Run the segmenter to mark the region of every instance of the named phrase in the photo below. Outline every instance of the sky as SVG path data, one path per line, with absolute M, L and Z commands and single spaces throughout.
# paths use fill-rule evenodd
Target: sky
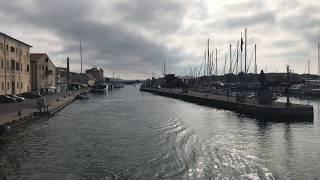
M 175 73 L 181 75 L 188 75 L 190 67 L 200 69 L 207 44 L 207 39 L 210 38 L 210 48 L 218 50 L 218 74 L 223 73 L 225 58 L 229 51 L 229 44 L 232 44 L 232 60 L 238 42 L 246 27 L 248 31 L 247 61 L 251 63 L 248 69 L 249 73 L 254 71 L 252 55 L 255 43 L 257 47 L 257 64 L 258 70 L 262 69 L 266 72 L 286 72 L 286 65 L 290 65 L 293 71 L 299 73 L 306 73 L 308 60 L 311 62 L 311 73 L 317 73 L 317 45 L 320 40 L 320 0 L 270 0 L 266 1 L 256 0 L 135 0 L 79 0 L 75 1 L 67 0 L 1 0 L 0 13 L 0 31 L 33 46 L 31 53 L 47 53 L 56 66 L 66 66 L 66 58 L 70 57 L 72 71 L 80 72 L 80 58 L 79 45 L 82 41 L 84 69 L 92 67 L 104 68 L 104 75 L 111 77 L 114 71 L 115 76 L 125 79 L 140 79 L 149 78 L 153 75 L 160 76 L 163 71 L 163 61 L 166 60 L 166 73 Z

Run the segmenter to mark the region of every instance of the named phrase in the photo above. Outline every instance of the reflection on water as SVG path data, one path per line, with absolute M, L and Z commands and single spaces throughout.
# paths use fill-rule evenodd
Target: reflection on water
M 291 101 L 314 105 L 315 115 L 314 123 L 276 123 L 256 120 L 228 111 L 203 106 L 141 92 L 135 87 L 129 86 L 122 89 L 113 91 L 106 95 L 91 95 L 89 100 L 77 101 L 67 107 L 50 119 L 34 122 L 15 131 L 8 139 L 6 144 L 0 146 L 0 176 L 9 179 L 155 179 L 159 178 L 172 179 L 283 179 L 314 179 L 320 176 L 320 139 L 320 132 L 318 114 L 319 100 L 305 100 L 293 99 Z

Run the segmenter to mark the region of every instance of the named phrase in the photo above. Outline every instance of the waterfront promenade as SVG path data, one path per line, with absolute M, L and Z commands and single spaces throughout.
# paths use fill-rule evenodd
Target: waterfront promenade
M 44 115 L 51 115 L 55 113 L 65 106 L 72 102 L 76 97 L 79 93 L 81 91 L 68 91 L 70 92 L 63 93 L 59 93 L 50 95 L 46 95 L 40 98 L 36 99 L 30 99 L 23 102 L 18 103 L 6 104 L 0 104 L 0 127 L 3 126 L 8 126 L 13 127 L 30 120 L 38 118 Z M 36 105 L 37 101 L 42 98 L 44 101 L 48 107 L 48 108 L 44 114 L 39 114 L 40 110 L 39 109 Z

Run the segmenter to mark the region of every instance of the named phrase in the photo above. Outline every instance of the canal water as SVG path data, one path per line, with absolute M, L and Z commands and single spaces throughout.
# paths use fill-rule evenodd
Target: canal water
M 5 144 L 0 145 L 0 179 L 316 179 L 320 177 L 320 128 L 318 115 L 319 111 L 319 100 L 306 100 L 292 99 L 297 102 L 314 105 L 315 119 L 313 123 L 283 123 L 265 122 L 243 116 L 233 112 L 207 107 L 178 100 L 162 97 L 139 91 L 138 87 L 127 86 L 124 88 L 110 92 L 106 95 L 91 94 L 89 100 L 79 100 L 68 106 L 53 117 L 31 123 L 14 131 L 6 140 Z

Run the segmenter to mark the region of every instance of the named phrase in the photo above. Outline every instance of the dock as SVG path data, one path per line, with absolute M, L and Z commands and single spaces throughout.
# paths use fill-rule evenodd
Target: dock
M 229 110 L 252 117 L 262 119 L 268 121 L 291 121 L 298 122 L 296 121 L 307 122 L 313 122 L 314 113 L 313 112 L 313 106 L 308 105 L 290 104 L 289 107 L 286 103 L 278 102 L 273 102 L 269 104 L 259 104 L 256 100 L 252 99 L 246 98 L 244 102 L 237 102 L 236 97 L 230 96 L 218 95 L 214 94 L 204 93 L 193 91 L 188 91 L 187 93 L 183 93 L 182 89 L 168 89 L 164 88 L 158 89 L 144 88 L 139 89 L 144 92 L 147 92 L 163 96 L 169 97 L 199 104 L 203 105 L 210 106 L 222 109 Z

